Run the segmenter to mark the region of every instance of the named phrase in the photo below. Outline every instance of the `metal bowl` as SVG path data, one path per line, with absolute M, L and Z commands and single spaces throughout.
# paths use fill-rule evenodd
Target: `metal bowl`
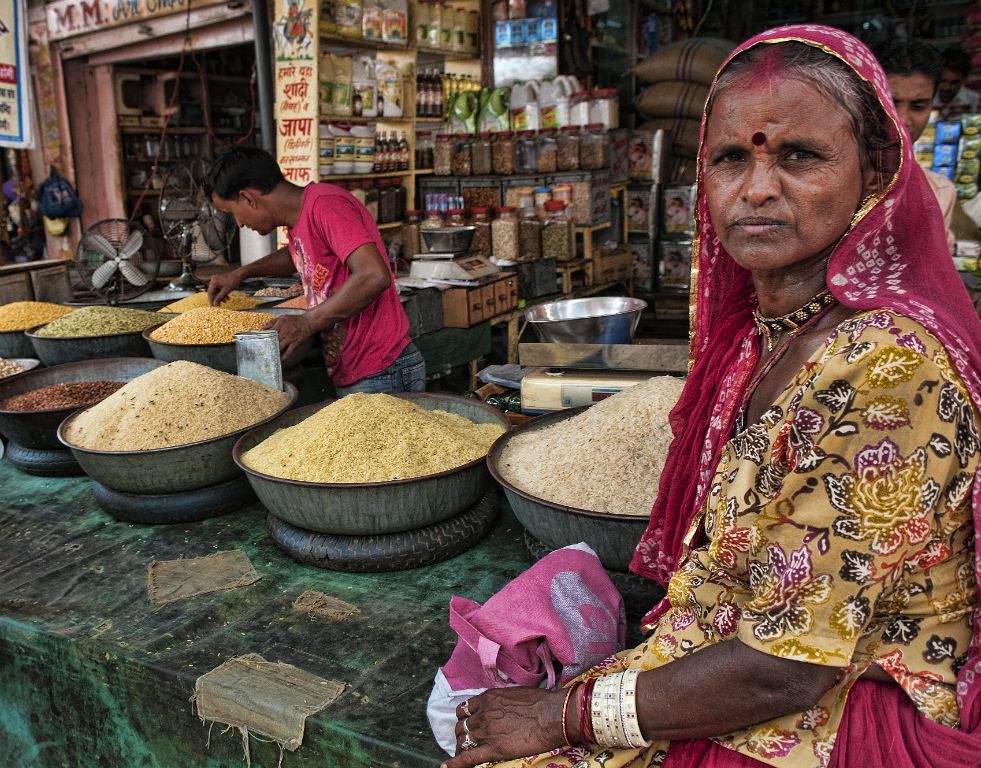
M 8 331 L 0 332 L 0 358 L 30 358 L 35 356 L 35 351 L 30 339 L 26 335 L 26 331 L 21 330 L 17 331 Z
M 75 362 L 99 359 L 126 357 L 151 357 L 149 348 L 140 331 L 116 334 L 85 337 L 41 337 L 32 332 L 25 332 L 37 356 L 47 366 L 54 366 Z
M 413 530 L 443 521 L 472 506 L 481 498 L 490 482 L 484 459 L 480 458 L 454 469 L 420 478 L 370 483 L 315 483 L 277 478 L 251 469 L 242 463 L 242 455 L 278 430 L 299 423 L 332 402 L 328 401 L 304 407 L 248 432 L 236 444 L 233 451 L 234 460 L 246 473 L 259 499 L 274 516 L 306 530 L 336 535 L 372 535 Z M 428 410 L 443 410 L 463 416 L 477 423 L 495 423 L 507 429 L 508 423 L 504 414 L 479 401 L 452 395 L 429 393 L 404 393 L 396 395 Z
M 643 311 L 648 304 L 640 299 L 625 297 L 591 297 L 552 302 L 533 306 L 525 311 L 525 318 L 535 330 L 540 340 L 544 342 L 563 343 L 621 344 L 628 344 L 632 342 Z
M 21 375 L 34 369 L 41 365 L 41 360 L 34 358 L 2 358 L 7 361 L 19 365 L 22 370 L 17 373 L 4 377 L 0 377 L 0 381 L 5 381 L 15 376 Z
M 69 442 L 65 436 L 67 429 L 83 410 L 71 415 L 62 422 L 57 431 L 58 440 L 71 451 L 76 460 L 92 479 L 113 490 L 132 494 L 161 494 L 174 493 L 212 486 L 231 480 L 242 472 L 232 459 L 232 447 L 243 434 L 257 426 L 252 425 L 228 434 L 210 439 L 173 447 L 140 451 L 102 451 L 79 447 Z M 280 410 L 257 424 L 262 425 L 276 419 L 293 406 L 298 396 L 297 388 L 287 382 L 283 384 L 289 400 Z
M 126 382 L 163 365 L 161 361 L 145 358 L 116 358 L 75 362 L 18 374 L 0 382 L 0 400 L 49 386 L 62 383 L 105 380 Z M 57 436 L 58 427 L 67 416 L 81 408 L 74 407 L 30 411 L 0 410 L 0 433 L 23 448 L 46 450 L 59 449 L 63 447 Z
M 604 567 L 616 571 L 627 572 L 635 549 L 648 525 L 650 517 L 596 512 L 565 506 L 534 496 L 515 486 L 503 476 L 500 466 L 501 455 L 510 440 L 518 435 L 543 429 L 582 413 L 587 407 L 582 407 L 559 412 L 536 418 L 501 436 L 494 444 L 488 454 L 487 463 L 491 475 L 502 488 L 512 509 L 522 526 L 533 536 L 551 548 L 556 549 L 581 542 L 588 544 L 597 554 Z
M 151 335 L 160 325 L 145 330 L 142 335 L 153 357 L 169 362 L 184 360 L 197 363 L 218 370 L 233 374 L 238 372 L 235 342 L 210 344 L 175 344 L 154 340 Z M 307 353 L 313 346 L 314 336 L 311 336 L 300 345 L 289 358 L 282 360 L 282 366 L 284 370 L 300 365 Z
M 476 227 L 472 226 L 454 226 L 430 229 L 419 229 L 428 251 L 436 253 L 455 253 L 470 250 Z

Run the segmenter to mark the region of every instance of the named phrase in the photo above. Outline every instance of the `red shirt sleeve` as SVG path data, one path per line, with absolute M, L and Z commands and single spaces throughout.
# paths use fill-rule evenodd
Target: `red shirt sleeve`
M 338 195 L 317 199 L 314 210 L 314 217 L 322 239 L 343 263 L 352 252 L 361 246 L 370 243 L 375 244 L 377 239 L 377 231 L 366 208 L 355 199 Z

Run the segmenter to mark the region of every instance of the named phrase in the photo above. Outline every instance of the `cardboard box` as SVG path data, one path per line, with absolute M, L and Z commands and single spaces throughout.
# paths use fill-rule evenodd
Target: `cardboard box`
M 593 257 L 593 285 L 604 285 L 612 283 L 626 282 L 631 278 L 633 266 L 633 255 L 629 244 L 612 249 L 596 248 Z

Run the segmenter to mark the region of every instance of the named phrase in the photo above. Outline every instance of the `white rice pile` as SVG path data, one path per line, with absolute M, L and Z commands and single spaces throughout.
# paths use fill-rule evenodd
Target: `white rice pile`
M 667 415 L 679 398 L 684 382 L 677 378 L 664 376 L 636 385 L 597 404 L 577 416 L 549 427 L 521 434 L 509 440 L 500 458 L 500 471 L 511 484 L 531 495 L 566 506 L 598 512 L 644 516 L 649 515 L 655 497 L 671 436 Z

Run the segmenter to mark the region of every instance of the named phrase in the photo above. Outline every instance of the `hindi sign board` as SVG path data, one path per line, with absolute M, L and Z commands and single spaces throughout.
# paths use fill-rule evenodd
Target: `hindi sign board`
M 32 105 L 26 29 L 25 2 L 21 0 L 0 0 L 0 146 L 11 148 L 28 148 L 34 146 L 31 116 Z
M 134 22 L 145 22 L 154 18 L 180 13 L 187 13 L 192 0 L 55 0 L 45 5 L 49 40 L 54 41 Z M 224 0 L 193 0 L 194 9 L 217 4 Z
M 277 159 L 287 181 L 303 186 L 319 179 L 319 122 L 316 60 L 317 48 L 313 43 L 317 24 L 317 9 L 315 0 L 277 0 L 273 33 L 275 54 L 276 90 L 276 149 Z

